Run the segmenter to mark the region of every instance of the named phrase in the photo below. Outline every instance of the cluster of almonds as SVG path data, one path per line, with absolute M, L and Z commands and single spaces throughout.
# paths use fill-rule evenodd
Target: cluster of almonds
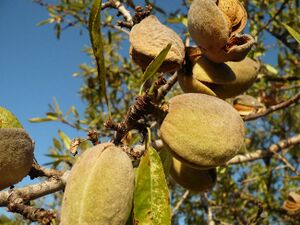
M 4 108 L 0 106 L 0 175 L 0 191 L 15 184 L 22 180 L 29 172 L 33 162 L 34 154 L 34 143 L 17 119 L 11 112 Z
M 194 0 L 188 14 L 188 25 L 189 33 L 198 46 L 197 51 L 201 52 L 197 58 L 187 64 L 186 49 L 180 37 L 171 29 L 161 24 L 155 16 L 149 16 L 133 27 L 130 33 L 130 56 L 144 70 L 168 43 L 172 43 L 171 48 L 159 71 L 164 72 L 178 71 L 179 81 L 183 91 L 188 93 L 176 96 L 170 100 L 168 113 L 160 127 L 160 132 L 166 148 L 172 153 L 173 158 L 170 173 L 174 180 L 184 187 L 195 192 L 205 191 L 213 187 L 217 179 L 216 167 L 223 165 L 237 154 L 243 143 L 244 137 L 244 124 L 238 112 L 229 104 L 222 99 L 233 97 L 247 90 L 255 80 L 258 69 L 258 64 L 246 56 L 253 44 L 253 38 L 248 35 L 239 35 L 246 23 L 247 17 L 245 9 L 237 0 Z M 103 143 L 85 151 L 76 162 L 71 171 L 66 187 L 62 205 L 61 224 L 125 224 L 132 208 L 132 202 L 134 187 L 134 173 L 131 160 L 121 148 L 109 143 Z M 0 172 L 1 176 L 0 185 L 0 190 L 20 181 L 29 172 L 33 159 L 33 142 L 22 128 L 5 128 L 5 120 L 0 120 Z M 4 115 L 2 107 L 0 114 Z M 15 118 L 11 116 L 5 118 Z
M 237 154 L 244 141 L 244 123 L 237 111 L 238 107 L 246 110 L 247 106 L 243 105 L 244 96 L 236 100 L 236 110 L 223 99 L 234 97 L 243 93 L 255 82 L 260 64 L 246 56 L 255 42 L 250 35 L 240 34 L 246 25 L 247 19 L 247 14 L 242 4 L 237 0 L 193 0 L 188 13 L 188 32 L 198 47 L 185 47 L 180 37 L 171 29 L 164 25 L 154 16 L 149 16 L 133 27 L 130 33 L 130 56 L 144 70 L 168 43 L 172 43 L 171 48 L 164 62 L 160 68 L 159 72 L 178 72 L 178 81 L 185 94 L 174 97 L 170 100 L 168 113 L 160 127 L 161 137 L 167 149 L 172 153 L 173 161 L 170 173 L 174 180 L 182 186 L 194 192 L 201 192 L 212 188 L 216 181 L 216 167 L 221 166 Z
M 239 113 L 228 103 L 223 100 L 240 94 L 249 88 L 256 78 L 258 70 L 258 64 L 250 58 L 245 58 L 253 43 L 253 39 L 248 35 L 239 35 L 246 23 L 247 17 L 245 9 L 237 0 L 193 0 L 188 16 L 189 30 L 191 36 L 198 45 L 197 51 L 202 52 L 197 59 L 187 64 L 186 49 L 180 37 L 171 29 L 164 25 L 153 15 L 147 17 L 133 27 L 130 33 L 130 54 L 132 58 L 142 69 L 146 69 L 149 64 L 161 51 L 167 44 L 172 43 L 171 49 L 158 72 L 166 72 L 178 71 L 179 82 L 184 92 L 190 92 L 172 98 L 169 102 L 168 112 L 160 127 L 160 133 L 167 150 L 172 153 L 172 165 L 170 169 L 170 173 L 174 180 L 182 186 L 194 192 L 200 192 L 212 189 L 217 179 L 216 167 L 223 165 L 237 154 L 244 141 L 244 124 Z M 131 210 L 134 187 L 134 174 L 131 160 L 120 148 L 110 143 L 104 143 L 87 150 L 82 154 L 73 167 L 66 186 L 62 207 L 61 224 L 125 224 Z

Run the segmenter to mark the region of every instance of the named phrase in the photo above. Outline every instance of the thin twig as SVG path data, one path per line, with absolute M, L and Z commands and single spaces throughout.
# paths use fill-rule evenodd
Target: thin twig
M 38 4 L 43 7 L 48 7 L 49 5 L 50 4 L 43 2 L 45 1 L 39 0 L 33 0 L 33 2 Z
M 300 174 L 295 167 L 292 166 L 289 162 L 284 156 L 280 154 L 275 151 L 271 150 L 274 156 L 274 158 L 278 159 L 279 160 L 285 164 L 290 170 L 298 175 L 300 175 Z
M 114 7 L 113 3 L 111 1 L 107 1 L 107 2 L 102 3 L 101 8 L 101 10 L 103 10 L 107 8 L 111 8 Z
M 261 117 L 263 117 L 269 115 L 269 114 L 274 112 L 278 110 L 286 108 L 293 104 L 297 103 L 300 98 L 300 92 L 297 93 L 297 94 L 288 100 L 280 103 L 276 105 L 274 105 L 258 113 L 250 114 L 248 116 L 244 117 L 244 121 L 249 121 L 257 119 Z
M 127 35 L 131 34 L 130 33 L 129 31 L 120 26 L 112 24 L 106 23 L 102 23 L 103 26 L 110 27 L 114 29 L 122 32 L 126 34 Z
M 300 77 L 287 75 L 283 76 L 275 75 L 277 76 L 271 75 L 265 75 L 267 76 L 263 76 L 263 79 L 267 80 L 265 81 L 274 82 L 281 82 L 296 81 L 300 80 Z
M 226 163 L 226 165 L 237 164 L 253 161 L 260 159 L 261 159 L 272 156 L 274 153 L 275 152 L 277 153 L 284 149 L 288 148 L 289 147 L 300 143 L 300 135 L 296 135 L 296 136 L 281 141 L 276 144 L 272 144 L 267 150 L 257 150 L 253 152 L 246 154 L 242 155 L 238 155 L 233 158 Z
M 260 224 L 260 223 L 262 219 L 261 214 L 262 216 L 263 210 L 263 204 L 259 203 L 260 204 L 257 204 L 258 209 L 255 217 L 252 219 L 251 220 L 249 223 L 249 225 L 255 225 Z
M 207 217 L 208 219 L 207 224 L 210 225 L 214 225 L 216 224 L 213 218 L 212 208 L 211 208 L 208 197 L 206 193 L 202 193 L 204 194 L 201 194 L 201 199 L 205 207 L 205 209 L 207 213 Z
M 290 41 L 290 39 L 288 35 L 287 36 L 288 32 L 287 31 L 282 33 L 282 34 L 279 33 L 274 31 L 273 29 L 270 29 L 267 27 L 264 29 L 274 37 L 280 41 L 287 47 L 291 50 L 293 54 L 300 54 L 300 49 L 298 43 L 295 41 Z
M 112 7 L 116 8 L 119 12 L 123 16 L 126 21 L 127 22 L 133 26 L 133 22 L 132 17 L 129 10 L 127 10 L 123 4 L 119 1 L 111 0 L 108 1 L 111 3 Z
M 87 131 L 90 129 L 86 128 L 79 126 L 79 127 L 74 124 L 73 124 L 65 119 L 63 116 L 62 116 L 58 117 L 58 118 L 60 122 L 69 126 L 78 130 Z
M 290 85 L 287 87 L 285 87 L 278 89 L 278 92 L 288 91 L 294 89 L 299 89 L 300 87 L 300 85 Z
M 188 189 L 186 192 L 185 190 L 185 192 L 181 198 L 177 203 L 173 210 L 172 211 L 172 217 L 176 215 L 178 210 L 184 201 L 188 196 L 190 192 L 189 191 Z
M 183 5 L 186 9 L 187 11 L 189 9 L 189 5 L 187 1 L 188 0 L 182 0 L 182 7 Z
M 272 21 L 283 11 L 285 7 L 289 0 L 285 0 L 281 5 L 274 15 L 270 18 L 268 22 L 261 27 L 254 36 L 256 36 L 260 34 L 265 28 L 269 26 Z
M 166 95 L 175 84 L 177 81 L 178 76 L 177 72 L 175 72 L 172 77 L 168 80 L 166 84 L 160 88 L 159 87 L 158 93 L 156 98 L 156 102 L 160 102 Z

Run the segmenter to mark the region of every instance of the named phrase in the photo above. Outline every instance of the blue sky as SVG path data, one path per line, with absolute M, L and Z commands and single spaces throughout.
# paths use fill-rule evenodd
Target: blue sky
M 28 122 L 28 119 L 34 117 L 42 117 L 48 109 L 48 103 L 52 103 L 53 96 L 55 97 L 65 112 L 70 106 L 75 105 L 81 112 L 84 107 L 77 93 L 79 89 L 81 80 L 73 78 L 72 74 L 77 71 L 77 65 L 82 62 L 89 62 L 89 60 L 81 50 L 85 44 L 89 43 L 88 34 L 80 35 L 78 30 L 74 29 L 65 30 L 60 40 L 56 39 L 51 25 L 39 27 L 35 25 L 40 21 L 47 18 L 47 11 L 36 4 L 33 4 L 30 0 L 18 1 L 0 0 L 0 30 L 1 34 L 0 49 L 0 105 L 12 111 L 19 119 L 27 131 L 36 143 L 35 155 L 40 163 L 46 163 L 48 160 L 44 155 L 51 145 L 52 137 L 57 135 L 57 129 L 60 129 L 72 137 L 80 135 L 74 129 L 70 129 L 66 126 L 55 122 L 34 124 Z
M 52 144 L 52 138 L 57 136 L 57 130 L 60 129 L 72 138 L 86 135 L 59 123 L 54 122 L 46 123 L 29 123 L 27 120 L 33 117 L 43 117 L 48 109 L 48 104 L 53 102 L 53 96 L 57 99 L 63 111 L 66 112 L 70 106 L 74 105 L 81 113 L 84 109 L 84 105 L 80 100 L 78 92 L 82 80 L 73 78 L 72 74 L 77 71 L 77 64 L 91 61 L 82 51 L 84 45 L 89 43 L 89 39 L 87 33 L 80 35 L 78 30 L 74 30 L 70 29 L 64 32 L 60 40 L 56 39 L 51 25 L 37 28 L 36 24 L 48 16 L 47 11 L 29 0 L 0 0 L 0 105 L 12 111 L 19 119 L 27 131 L 35 142 L 35 155 L 39 163 L 43 164 L 50 161 L 45 155 Z M 25 178 L 23 181 L 16 185 L 20 187 L 33 182 L 29 178 Z M 4 208 L 0 208 L 0 214 L 5 212 Z

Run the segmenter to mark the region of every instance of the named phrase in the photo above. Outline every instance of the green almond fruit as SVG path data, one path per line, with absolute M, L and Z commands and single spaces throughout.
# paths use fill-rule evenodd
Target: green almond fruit
M 34 145 L 32 140 L 29 136 L 24 129 L 18 128 L 1 128 L 0 131 L 0 191 L 12 185 L 17 183 L 23 179 L 29 172 L 31 168 L 33 162 L 34 154 Z
M 200 57 L 196 62 L 193 67 L 191 74 L 186 74 L 182 69 L 178 75 L 178 80 L 181 87 L 184 92 L 191 93 L 202 93 L 211 95 L 216 96 L 223 99 L 230 98 L 238 95 L 244 92 L 251 87 L 251 86 L 255 81 L 257 77 L 259 68 L 259 64 L 255 61 L 247 57 L 243 60 L 239 62 L 215 63 L 211 61 L 204 57 Z
M 188 189 L 189 190 L 194 193 L 198 193 L 208 191 L 212 189 L 216 182 L 217 176 L 216 170 L 215 168 L 206 170 L 201 170 L 190 167 L 180 162 L 180 161 L 173 157 L 172 162 L 170 173 L 171 176 L 175 181 L 177 183 L 184 188 Z
M 161 72 L 169 72 L 174 71 L 180 68 L 183 62 L 185 54 L 185 47 L 183 42 L 176 32 L 161 23 L 155 16 L 151 15 L 144 19 L 138 24 L 133 27 L 130 33 L 130 54 L 132 58 L 142 69 L 146 69 L 152 60 L 171 42 L 172 45 L 163 63 L 158 71 Z
M 218 98 L 204 94 L 194 93 L 189 93 L 176 96 L 170 99 L 169 106 L 169 110 L 167 115 L 160 126 L 161 137 L 164 143 L 177 159 L 191 167 L 198 168 L 207 169 L 223 165 L 229 160 L 237 154 L 243 143 L 244 137 L 244 124 L 238 112 L 228 103 Z
M 0 106 L 0 129 L 3 128 L 23 128 L 21 124 L 14 114 L 8 110 Z
M 61 215 L 61 225 L 125 225 L 131 211 L 132 205 L 134 186 L 134 173 L 131 160 L 123 150 L 110 143 L 104 143 L 95 146 L 85 151 L 79 158 L 74 165 L 68 179 L 63 199 Z

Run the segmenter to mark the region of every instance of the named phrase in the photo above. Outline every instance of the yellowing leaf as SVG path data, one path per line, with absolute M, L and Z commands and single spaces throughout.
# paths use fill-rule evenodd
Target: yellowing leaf
M 21 124 L 14 114 L 8 110 L 2 107 L 0 107 L 0 128 L 23 128 Z
M 163 170 L 163 167 L 158 154 L 154 148 L 148 147 L 146 154 L 142 158 L 139 167 L 137 171 L 136 182 L 136 188 L 134 194 L 134 224 L 143 225 L 159 225 L 157 224 L 170 225 L 171 223 L 171 213 L 169 197 L 169 193 L 166 181 Z
M 273 75 L 279 74 L 278 73 L 277 69 L 270 65 L 270 64 L 266 64 L 264 65 L 267 70 Z

